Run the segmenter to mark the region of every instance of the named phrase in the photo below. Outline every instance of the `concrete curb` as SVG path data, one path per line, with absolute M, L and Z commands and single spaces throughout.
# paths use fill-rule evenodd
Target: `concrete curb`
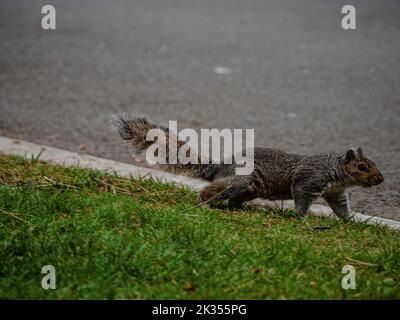
M 41 153 L 40 159 L 49 162 L 59 164 L 66 166 L 79 166 L 85 168 L 91 168 L 113 173 L 116 172 L 119 176 L 138 178 L 152 178 L 164 182 L 172 183 L 189 187 L 198 190 L 207 185 L 206 181 L 186 177 L 151 169 L 118 162 L 111 160 L 64 150 L 23 141 L 0 136 L 0 153 L 7 154 L 17 155 L 29 158 L 36 156 Z M 391 228 L 400 230 L 400 221 L 392 220 L 380 217 L 374 217 L 358 213 L 354 213 L 354 220 L 360 222 L 365 222 L 371 224 L 380 224 L 385 225 Z M 335 217 L 329 207 L 322 205 L 312 205 L 310 212 L 315 215 Z M 274 207 L 277 203 L 259 199 L 250 202 L 255 206 L 268 207 Z M 290 200 L 288 201 L 283 201 L 283 208 L 294 208 L 294 203 Z

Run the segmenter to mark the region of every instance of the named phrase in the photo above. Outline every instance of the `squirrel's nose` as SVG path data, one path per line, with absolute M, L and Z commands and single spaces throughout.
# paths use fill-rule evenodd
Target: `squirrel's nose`
M 383 182 L 384 180 L 384 178 L 382 174 L 379 174 L 377 178 L 377 184 L 379 184 Z

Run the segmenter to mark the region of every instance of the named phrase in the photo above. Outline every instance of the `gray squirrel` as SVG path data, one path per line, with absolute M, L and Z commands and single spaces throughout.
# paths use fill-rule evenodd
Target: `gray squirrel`
M 241 208 L 244 202 L 259 198 L 274 200 L 294 200 L 296 210 L 301 216 L 305 216 L 313 201 L 318 197 L 322 196 L 338 217 L 344 219 L 351 217 L 350 205 L 346 188 L 354 186 L 370 187 L 382 183 L 384 178 L 374 162 L 364 156 L 361 148 L 356 149 L 350 149 L 343 153 L 329 153 L 310 155 L 291 154 L 275 149 L 255 147 L 254 152 L 254 171 L 248 175 L 235 175 L 236 164 L 169 164 L 161 165 L 162 169 L 197 178 L 201 178 L 212 182 L 200 190 L 199 201 L 214 204 L 224 200 L 228 200 L 228 206 L 232 208 Z M 167 141 L 169 132 L 166 127 L 153 123 L 144 117 L 137 117 L 129 118 L 120 116 L 115 123 L 119 134 L 123 139 L 131 141 L 135 152 L 145 151 L 154 141 L 146 141 L 146 134 L 151 129 L 161 129 L 165 132 Z M 187 142 L 178 141 L 178 148 Z

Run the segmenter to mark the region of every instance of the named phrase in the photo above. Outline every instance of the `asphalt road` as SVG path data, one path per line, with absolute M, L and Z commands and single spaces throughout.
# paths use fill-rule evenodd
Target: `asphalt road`
M 342 1 L 189 0 L 91 1 L 31 1 L 1 0 L 0 5 L 0 134 L 131 163 L 127 146 L 110 130 L 109 115 L 118 112 L 139 112 L 163 121 L 178 120 L 180 127 L 205 128 L 255 128 L 257 145 L 276 147 L 292 152 L 307 153 L 345 150 L 349 147 L 362 146 L 365 153 L 381 167 L 386 180 L 380 187 L 367 189 L 354 189 L 351 196 L 354 209 L 400 220 L 400 127 L 400 1 L 351 0 L 357 11 L 357 31 L 345 31 L 340 26 Z M 41 6 L 48 3 L 55 5 L 57 12 L 57 29 L 52 31 L 41 30 Z M 215 73 L 215 67 L 228 68 L 228 74 Z

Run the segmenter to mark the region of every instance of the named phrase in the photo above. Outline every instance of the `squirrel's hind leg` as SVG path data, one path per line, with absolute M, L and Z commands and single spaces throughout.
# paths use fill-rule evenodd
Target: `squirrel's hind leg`
M 235 208 L 243 208 L 242 203 L 253 199 L 257 197 L 256 189 L 254 183 L 252 176 L 228 176 L 230 177 L 221 178 L 216 180 L 212 182 L 201 190 L 199 197 L 199 201 L 203 203 L 208 203 L 211 205 L 215 205 L 219 202 L 224 200 L 228 200 L 228 207 Z
M 310 192 L 304 191 L 305 187 L 304 189 L 302 185 L 298 185 L 296 186 L 292 186 L 292 194 L 295 204 L 295 208 L 299 215 L 305 217 L 313 201 L 317 198 L 316 195 Z

